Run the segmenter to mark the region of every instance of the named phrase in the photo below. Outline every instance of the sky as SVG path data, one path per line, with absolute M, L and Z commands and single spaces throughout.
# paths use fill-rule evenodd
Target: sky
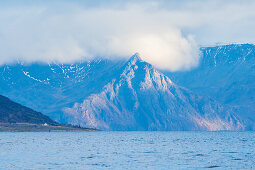
M 47 63 L 52 62 L 69 63 L 76 62 L 80 60 L 90 60 L 98 57 L 112 59 L 127 58 L 138 52 L 142 59 L 152 64 L 158 68 L 171 71 L 186 70 L 190 69 L 198 65 L 201 56 L 199 52 L 199 47 L 204 46 L 214 46 L 219 44 L 242 43 L 255 43 L 255 36 L 254 32 L 255 28 L 255 0 L 176 0 L 168 1 L 160 0 L 156 1 L 150 0 L 134 0 L 128 1 L 121 0 L 117 1 L 111 0 L 88 0 L 84 1 L 78 0 L 11 0 L 0 0 L 0 65 L 5 64 L 12 63 L 16 61 L 30 62 L 42 62 Z

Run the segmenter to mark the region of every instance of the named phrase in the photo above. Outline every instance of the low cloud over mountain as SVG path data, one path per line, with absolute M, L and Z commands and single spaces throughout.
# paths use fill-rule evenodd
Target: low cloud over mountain
M 98 57 L 110 58 L 111 59 L 130 56 L 136 52 L 140 53 L 142 59 L 161 69 L 173 71 L 180 70 L 186 70 L 198 65 L 200 55 L 198 53 L 198 46 L 206 44 L 214 44 L 217 42 L 229 43 L 230 42 L 254 42 L 253 30 L 255 29 L 255 25 L 252 19 L 255 15 L 253 11 L 255 6 L 254 1 L 219 1 L 182 1 L 181 4 L 177 1 L 128 1 L 119 1 L 118 3 L 98 1 L 51 1 L 26 1 L 26 3 L 21 3 L 21 1 L 0 1 L 0 64 L 13 62 L 17 60 L 27 62 L 50 62 L 71 63 L 82 59 L 87 60 Z

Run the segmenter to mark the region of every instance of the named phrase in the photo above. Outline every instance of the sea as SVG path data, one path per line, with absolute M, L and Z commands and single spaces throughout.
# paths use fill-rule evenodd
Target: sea
M 182 132 L 178 131 L 174 132 L 125 132 L 119 131 L 115 132 L 107 131 L 98 131 L 94 132 L 0 132 L 0 169 L 6 170 L 11 169 L 55 169 L 68 170 L 79 169 L 83 170 L 106 169 L 115 169 L 119 170 L 126 169 L 136 169 L 140 170 L 145 169 L 154 170 L 169 169 L 255 169 L 255 132 L 187 132 Z

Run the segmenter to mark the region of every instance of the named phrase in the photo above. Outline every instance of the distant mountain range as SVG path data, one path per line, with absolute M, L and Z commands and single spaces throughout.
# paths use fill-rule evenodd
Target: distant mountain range
M 253 92 L 255 80 L 253 75 L 255 62 L 255 58 L 254 45 L 245 44 L 243 45 L 231 45 L 215 47 L 201 48 L 202 61 L 199 67 L 189 71 L 171 73 L 155 69 L 152 65 L 141 60 L 137 53 L 128 60 L 114 60 L 114 61 L 99 59 L 88 62 L 83 62 L 72 64 L 33 64 L 29 65 L 21 63 L 10 65 L 5 65 L 0 68 L 0 93 L 9 97 L 15 101 L 30 107 L 47 115 L 53 119 L 62 123 L 69 123 L 86 127 L 95 128 L 106 130 L 237 130 L 254 129 L 254 116 L 253 111 L 254 107 Z

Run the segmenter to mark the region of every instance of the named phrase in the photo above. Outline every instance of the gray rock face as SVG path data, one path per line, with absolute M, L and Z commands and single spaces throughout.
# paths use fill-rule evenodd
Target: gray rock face
M 103 88 L 101 92 L 92 94 L 86 98 L 83 102 L 74 104 L 73 107 L 67 107 L 63 110 L 68 123 L 77 124 L 86 127 L 90 127 L 107 130 L 239 130 L 244 129 L 243 122 L 238 119 L 234 111 L 229 108 L 223 106 L 214 101 L 194 95 L 192 92 L 176 85 L 166 76 L 147 63 L 141 60 L 136 53 L 122 68 L 122 71 L 107 84 Z

